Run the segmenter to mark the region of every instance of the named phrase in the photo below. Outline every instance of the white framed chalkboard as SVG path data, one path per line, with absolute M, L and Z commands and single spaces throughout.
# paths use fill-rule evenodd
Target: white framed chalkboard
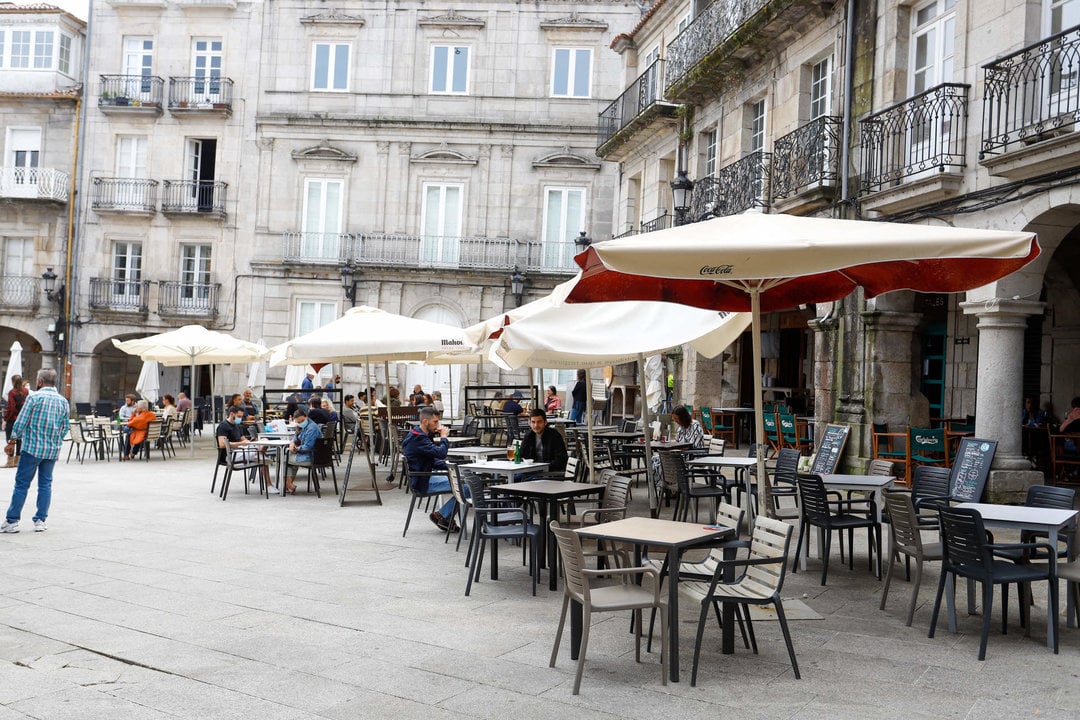
M 835 472 L 844 449 L 850 432 L 850 427 L 846 425 L 828 424 L 818 447 L 811 471 L 814 474 L 830 474 Z
M 966 437 L 961 439 L 951 471 L 950 480 L 950 499 L 959 502 L 980 502 L 984 491 L 993 458 L 996 451 L 997 441 Z

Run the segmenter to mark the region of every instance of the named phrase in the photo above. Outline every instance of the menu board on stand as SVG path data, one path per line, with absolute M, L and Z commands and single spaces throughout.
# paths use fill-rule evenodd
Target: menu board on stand
M 835 473 L 850 432 L 850 427 L 846 425 L 828 424 L 825 429 L 823 437 L 818 447 L 811 470 L 812 474 L 828 474 Z
M 980 502 L 985 488 L 992 461 L 996 451 L 997 441 L 974 438 L 962 438 L 952 468 L 950 482 L 950 499 L 959 502 Z

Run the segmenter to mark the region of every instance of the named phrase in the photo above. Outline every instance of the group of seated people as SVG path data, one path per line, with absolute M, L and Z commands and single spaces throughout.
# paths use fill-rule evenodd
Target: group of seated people
M 279 494 L 279 490 L 271 485 L 269 479 L 269 470 L 264 461 L 266 448 L 252 447 L 252 440 L 242 431 L 245 419 L 243 406 L 229 405 L 224 420 L 217 426 L 215 437 L 225 438 L 226 449 L 234 454 L 234 459 L 249 462 L 259 461 L 259 469 L 262 475 L 264 484 L 269 494 Z M 287 465 L 284 493 L 295 494 L 296 490 L 295 477 L 295 463 L 308 463 L 312 461 L 315 445 L 322 435 L 320 424 L 302 407 L 298 407 L 291 416 L 297 430 L 297 437 L 289 443 L 288 448 L 292 462 Z

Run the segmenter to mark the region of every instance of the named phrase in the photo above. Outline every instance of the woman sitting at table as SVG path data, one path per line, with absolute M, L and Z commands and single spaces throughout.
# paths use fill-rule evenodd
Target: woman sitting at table
M 551 385 L 546 388 L 546 395 L 544 401 L 544 410 L 549 415 L 557 415 L 561 409 L 562 405 L 554 385 Z
M 1080 397 L 1074 397 L 1071 402 L 1071 407 L 1069 412 L 1059 427 L 1059 433 L 1075 433 L 1080 432 L 1080 422 L 1076 422 L 1080 419 Z
M 178 411 L 175 400 L 172 395 L 167 394 L 162 397 L 163 410 L 162 411 L 162 421 L 167 422 L 172 418 L 178 415 Z
M 130 430 L 129 442 L 130 446 L 129 454 L 121 458 L 121 460 L 131 460 L 139 455 L 147 439 L 149 424 L 157 420 L 156 416 L 149 408 L 149 403 L 145 400 L 138 400 L 135 406 L 135 412 L 127 422 L 127 426 Z
M 321 406 L 323 410 L 329 413 L 330 421 L 337 423 L 340 419 L 339 415 L 335 409 L 332 401 L 328 398 L 324 397 L 321 402 Z
M 704 436 L 703 429 L 700 423 L 692 418 L 684 406 L 678 406 L 672 412 L 672 417 L 678 426 L 675 438 L 676 443 L 689 443 L 693 449 L 699 449 L 704 447 Z

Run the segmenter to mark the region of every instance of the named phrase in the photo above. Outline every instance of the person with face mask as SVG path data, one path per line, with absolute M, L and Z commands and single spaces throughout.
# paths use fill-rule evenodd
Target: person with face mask
M 215 438 L 225 437 L 226 448 L 218 451 L 223 452 L 243 453 L 243 461 L 254 460 L 260 458 L 261 448 L 250 446 L 251 440 L 244 435 L 243 428 L 244 410 L 242 406 L 228 406 L 224 420 L 216 427 Z M 268 494 L 279 494 L 279 490 L 270 484 L 269 469 L 264 462 L 260 467 L 264 485 L 267 489 Z
M 312 462 L 315 443 L 321 438 L 321 429 L 318 424 L 311 420 L 308 416 L 307 411 L 299 407 L 293 415 L 293 419 L 299 431 L 297 438 L 290 444 L 291 461 L 300 462 Z M 290 463 L 286 470 L 286 493 L 295 495 L 296 489 L 295 480 L 296 466 Z
M 146 441 L 150 423 L 156 421 L 156 415 L 150 410 L 148 400 L 139 400 L 135 405 L 135 411 L 126 424 L 129 430 L 129 453 L 121 460 L 131 460 L 139 455 L 143 450 L 143 445 Z

